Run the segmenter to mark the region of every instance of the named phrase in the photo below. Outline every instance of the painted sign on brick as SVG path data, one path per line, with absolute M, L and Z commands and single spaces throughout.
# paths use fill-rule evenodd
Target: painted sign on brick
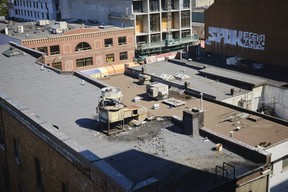
M 230 45 L 257 50 L 265 50 L 265 34 L 260 34 L 252 32 L 242 31 L 235 30 L 222 28 L 212 27 L 208 27 L 208 31 L 209 35 L 207 40 L 206 41 L 206 45 L 211 45 L 212 42 L 219 43 L 223 42 L 225 46 L 226 45 Z

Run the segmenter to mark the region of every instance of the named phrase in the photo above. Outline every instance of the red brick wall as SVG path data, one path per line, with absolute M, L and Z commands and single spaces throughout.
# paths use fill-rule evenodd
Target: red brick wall
M 40 160 L 42 181 L 45 191 L 62 191 L 62 182 L 66 184 L 70 191 L 104 191 L 92 181 L 81 171 L 78 169 L 52 148 L 40 139 L 34 134 L 4 111 L 3 115 L 4 119 L 4 124 L 7 156 L 11 187 L 11 191 L 19 191 L 19 186 L 21 186 L 24 191 L 37 191 L 38 189 L 36 182 L 35 157 Z M 16 165 L 14 154 L 14 147 L 13 138 L 19 139 L 20 153 L 21 165 Z
M 26 40 L 22 41 L 22 44 L 30 48 L 48 47 L 48 54 L 45 58 L 45 64 L 49 64 L 57 62 L 61 62 L 62 66 L 62 70 L 81 70 L 108 66 L 112 64 L 123 64 L 133 62 L 134 58 L 135 47 L 134 36 L 134 29 L 130 28 L 115 28 L 117 29 L 103 30 L 98 30 L 94 32 L 88 32 L 82 33 L 57 36 L 50 38 Z M 91 56 L 93 59 L 93 66 L 82 67 L 80 68 L 76 68 L 76 59 L 82 58 L 86 58 Z M 75 51 L 76 46 L 82 42 L 87 42 L 91 46 L 91 50 Z M 53 45 L 60 45 L 60 54 L 54 55 L 50 55 L 49 46 Z M 104 43 L 104 39 L 108 38 L 113 38 L 113 47 L 105 47 Z M 106 63 L 106 54 L 114 54 L 115 61 L 110 63 Z M 126 45 L 118 45 L 118 37 L 122 37 L 126 35 Z M 128 56 L 127 60 L 120 61 L 119 56 L 120 52 L 127 52 Z

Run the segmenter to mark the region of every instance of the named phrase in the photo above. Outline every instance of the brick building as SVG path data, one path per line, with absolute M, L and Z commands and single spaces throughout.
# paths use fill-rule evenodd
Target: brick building
M 223 55 L 232 56 L 240 56 L 256 62 L 266 63 L 287 68 L 288 66 L 286 61 L 287 43 L 287 36 L 285 35 L 287 31 L 287 25 L 284 24 L 288 15 L 288 5 L 287 1 L 278 1 L 276 4 L 268 0 L 261 1 L 221 0 L 217 0 L 205 11 L 205 27 L 206 51 L 213 52 Z
M 5 34 L 0 34 L 1 37 L 0 44 L 4 44 L 10 41 L 17 43 L 29 48 L 35 49 L 44 53 L 43 58 L 40 58 L 42 63 L 53 67 L 62 71 L 80 71 L 98 68 L 102 68 L 104 72 L 102 73 L 105 75 L 112 73 L 124 72 L 124 64 L 133 64 L 135 52 L 134 29 L 130 27 L 125 28 L 109 26 L 90 26 L 72 23 L 71 23 L 42 20 L 36 23 L 11 23 L 5 26 Z M 45 23 L 42 25 L 38 23 Z
M 175 51 L 184 49 L 189 45 L 196 45 L 199 39 L 193 35 L 192 28 L 192 17 L 191 15 L 192 5 L 190 0 L 172 0 L 168 1 L 164 0 L 103 0 L 93 1 L 71 0 L 61 0 L 61 9 L 62 19 L 67 19 L 71 18 L 75 19 L 88 20 L 93 19 L 100 23 L 117 26 L 126 26 L 135 28 L 135 34 L 134 36 L 138 51 L 138 54 L 143 55 L 149 55 L 158 54 L 175 50 Z M 100 11 L 94 11 L 96 10 L 102 10 Z
M 22 45 L 44 52 L 46 54 L 43 59 L 44 63 L 58 69 L 65 71 L 70 71 L 88 69 L 103 67 L 119 64 L 123 64 L 133 62 L 135 49 L 134 36 L 134 29 L 130 28 L 113 28 L 107 29 L 96 29 L 82 28 L 69 31 L 60 36 L 45 38 L 22 40 Z

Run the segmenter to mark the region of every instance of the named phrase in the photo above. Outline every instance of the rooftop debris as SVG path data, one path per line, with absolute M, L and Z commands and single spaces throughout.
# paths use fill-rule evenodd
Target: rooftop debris
M 231 114 L 230 114 L 225 117 L 220 121 L 219 122 L 219 123 L 227 121 L 233 122 L 237 121 L 241 119 L 245 119 L 249 117 L 251 115 L 247 113 L 241 113 L 235 112 Z

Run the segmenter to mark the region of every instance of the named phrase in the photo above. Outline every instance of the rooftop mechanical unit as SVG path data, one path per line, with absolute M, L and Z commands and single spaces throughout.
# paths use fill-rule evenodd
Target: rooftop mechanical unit
M 110 87 L 106 87 L 101 89 L 102 93 L 100 100 L 96 109 L 99 119 L 100 125 L 106 134 L 111 135 L 124 130 L 124 124 L 127 123 L 138 125 L 147 118 L 148 110 L 146 107 L 140 105 L 136 105 L 129 107 L 124 106 L 121 102 L 122 96 L 122 92 L 120 88 Z
M 160 100 L 168 98 L 169 93 L 169 89 L 168 85 L 162 84 L 164 83 L 155 82 L 154 83 L 148 84 L 146 86 L 146 92 L 149 97 L 154 98 L 152 99 Z

